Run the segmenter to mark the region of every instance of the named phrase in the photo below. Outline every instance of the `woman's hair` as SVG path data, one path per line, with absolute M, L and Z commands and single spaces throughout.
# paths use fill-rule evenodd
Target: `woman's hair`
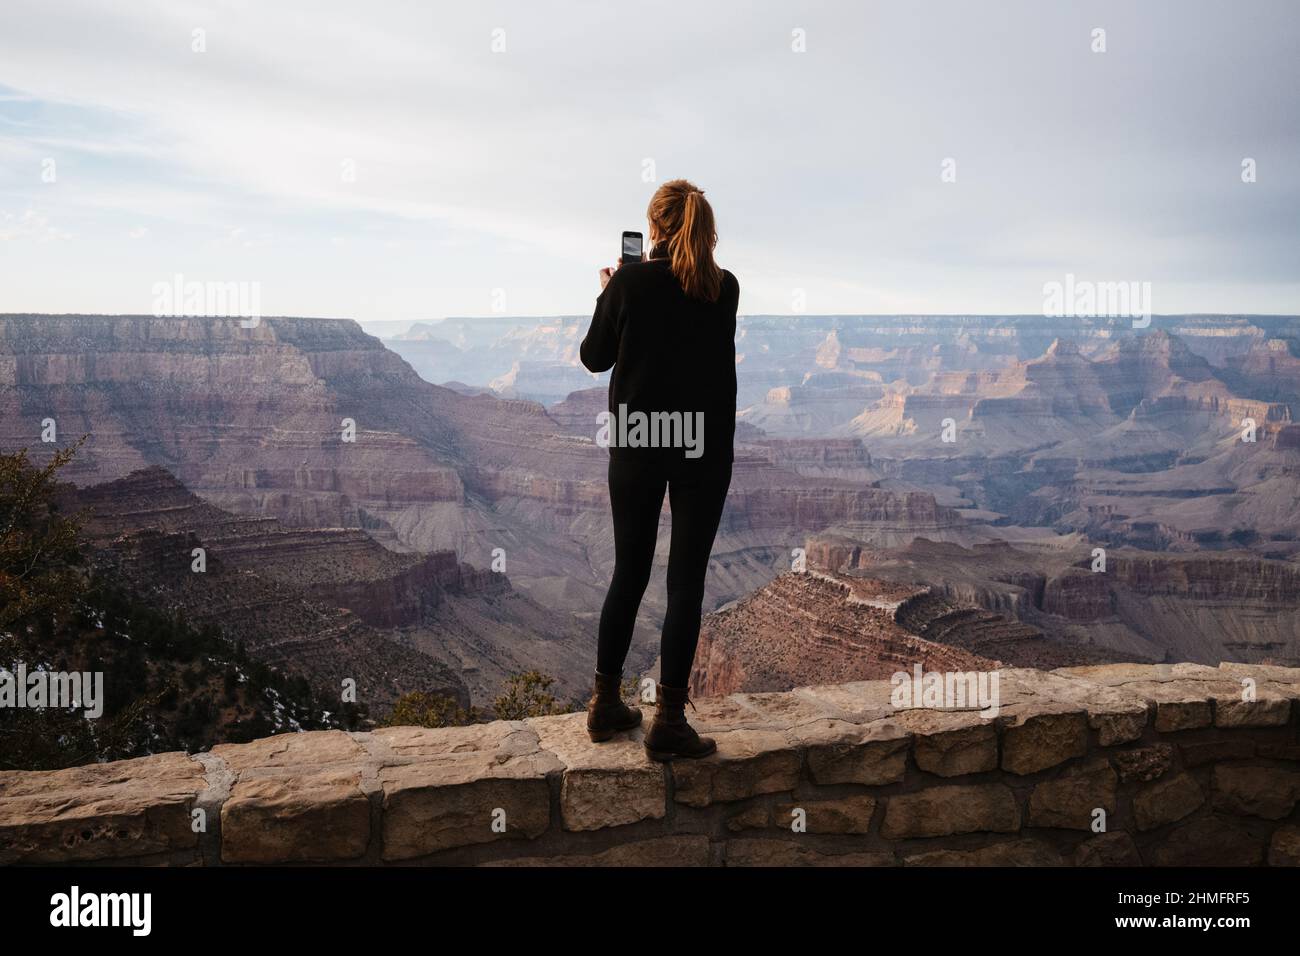
M 647 218 L 667 241 L 671 269 L 685 293 L 690 297 L 713 302 L 721 295 L 722 272 L 713 259 L 713 251 L 717 238 L 713 212 L 702 191 L 686 179 L 667 181 L 657 189 L 648 205 Z

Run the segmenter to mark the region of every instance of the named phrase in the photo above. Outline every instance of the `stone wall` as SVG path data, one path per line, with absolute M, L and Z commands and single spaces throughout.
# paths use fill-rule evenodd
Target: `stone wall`
M 582 714 L 436 730 L 413 728 L 283 735 L 193 756 L 175 753 L 54 772 L 0 772 L 0 865 L 47 863 L 585 865 L 1295 865 L 1300 859 L 1300 706 L 1300 668 L 1227 665 L 1127 665 L 1000 672 L 1000 714 L 990 721 L 973 712 L 893 709 L 889 682 L 875 681 L 701 700 L 692 721 L 719 741 L 714 757 L 664 766 L 647 761 L 637 736 L 595 746 L 586 739 Z M 1092 830 L 1099 809 L 1105 812 L 1105 833 Z M 1242 696 L 1246 678 L 1254 682 L 1255 699 Z

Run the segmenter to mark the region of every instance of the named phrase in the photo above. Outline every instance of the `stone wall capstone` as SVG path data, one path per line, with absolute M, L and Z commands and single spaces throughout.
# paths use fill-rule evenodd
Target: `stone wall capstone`
M 404 727 L 352 734 L 336 731 L 288 734 L 192 755 L 173 753 L 51 772 L 0 771 L 0 864 L 345 865 L 637 866 L 1296 865 L 1300 860 L 1300 669 L 1228 663 L 1219 666 L 1123 664 L 1042 671 L 1018 669 L 1000 671 L 1000 709 L 993 719 L 968 711 L 894 708 L 889 681 L 803 687 L 784 693 L 737 694 L 697 701 L 692 723 L 718 741 L 717 755 L 663 766 L 645 758 L 639 731 L 596 746 L 587 739 L 582 713 L 443 729 Z

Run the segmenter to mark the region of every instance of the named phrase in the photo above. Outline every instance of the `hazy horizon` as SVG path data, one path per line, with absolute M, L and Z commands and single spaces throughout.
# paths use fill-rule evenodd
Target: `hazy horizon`
M 362 319 L 346 316 L 329 316 L 300 314 L 264 315 L 263 319 L 289 318 L 326 321 L 355 322 L 367 333 L 382 339 L 407 332 L 414 326 L 424 324 L 433 325 L 448 321 L 542 321 L 556 319 L 581 321 L 589 318 L 588 313 L 559 313 L 537 314 L 509 313 L 489 315 L 452 315 L 407 319 Z M 925 312 L 840 312 L 806 313 L 752 312 L 738 314 L 738 319 L 768 318 L 816 319 L 837 318 L 909 318 L 976 319 L 997 318 L 1040 319 L 1046 322 L 1066 321 L 1071 317 L 1045 316 L 1035 313 L 968 312 L 947 313 Z M 1153 312 L 1151 319 L 1196 318 L 1274 319 L 1300 318 L 1299 312 Z M 36 317 L 84 316 L 107 317 L 148 315 L 150 313 L 80 313 L 25 312 L 0 312 L 0 318 L 27 316 Z M 1159 331 L 1153 327 L 1131 330 L 1136 334 Z M 221 318 L 214 316 L 166 316 L 166 318 Z

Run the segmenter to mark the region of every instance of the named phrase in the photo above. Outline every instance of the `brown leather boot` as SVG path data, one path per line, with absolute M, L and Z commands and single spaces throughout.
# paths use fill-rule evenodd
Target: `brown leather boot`
M 641 710 L 624 705 L 621 696 L 621 675 L 607 675 L 595 672 L 594 691 L 587 708 L 587 727 L 590 739 L 595 743 L 610 740 L 616 733 L 633 729 L 643 723 Z
M 716 743 L 712 738 L 700 737 L 687 721 L 684 712 L 688 697 L 688 688 L 672 688 L 660 683 L 658 687 L 656 715 L 650 729 L 645 736 L 644 743 L 648 756 L 655 761 L 670 761 L 676 758 L 700 758 L 716 752 Z

